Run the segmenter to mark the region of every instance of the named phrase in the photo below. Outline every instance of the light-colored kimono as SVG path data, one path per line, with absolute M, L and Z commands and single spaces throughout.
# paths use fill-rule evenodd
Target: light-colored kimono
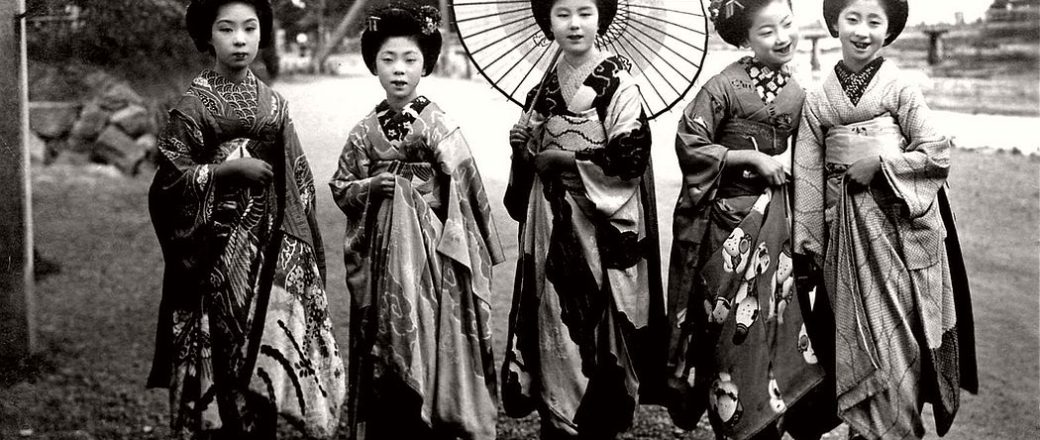
M 930 113 L 919 90 L 900 78 L 900 71 L 890 62 L 883 62 L 854 106 L 834 72 L 807 95 L 795 151 L 795 252 L 811 256 L 823 269 L 826 288 L 835 314 L 837 403 L 839 416 L 854 430 L 871 439 L 919 438 L 925 434 L 920 412 L 923 402 L 933 403 L 939 435 L 948 431 L 959 405 L 959 388 L 976 389 L 970 304 L 946 194 L 952 141 L 935 130 Z M 865 157 L 880 157 L 881 169 L 868 189 L 851 184 L 844 174 L 848 166 Z
M 616 433 L 628 428 L 642 391 L 644 400 L 649 399 L 649 382 L 664 379 L 657 369 L 663 366 L 663 336 L 650 334 L 663 319 L 649 130 L 641 105 L 638 89 L 627 72 L 627 60 L 603 54 L 581 66 L 572 66 L 563 61 L 549 77 L 533 108 L 531 153 L 560 148 L 575 153 L 576 168 L 551 177 L 536 176 L 531 164 L 515 159 L 505 207 L 520 224 L 520 250 L 503 375 L 503 402 L 508 414 L 518 417 L 538 409 L 544 430 L 567 436 L 596 433 Z
M 347 402 L 348 434 L 351 439 L 380 438 L 457 438 L 490 440 L 496 437 L 497 406 L 490 320 L 491 268 L 504 259 L 482 181 L 468 145 L 459 128 L 436 104 L 420 96 L 396 112 L 384 101 L 351 130 L 330 185 L 337 204 L 346 216 L 345 259 L 347 282 L 351 295 L 350 343 Z M 385 199 L 372 194 L 372 178 L 385 171 L 395 174 L 394 196 Z

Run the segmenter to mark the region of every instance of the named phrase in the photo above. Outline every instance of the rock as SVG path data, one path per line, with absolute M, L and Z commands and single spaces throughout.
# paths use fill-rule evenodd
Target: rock
M 68 142 L 64 139 L 52 139 L 46 141 L 43 157 L 43 164 L 48 165 L 52 163 L 61 152 L 68 149 Z
M 46 157 L 47 153 L 46 154 L 47 149 L 45 141 L 38 136 L 32 133 L 28 133 L 27 136 L 26 142 L 30 158 L 32 163 L 43 163 Z
M 70 150 L 67 150 L 60 152 L 51 165 L 60 166 L 58 165 L 75 166 L 81 166 L 91 163 L 90 158 L 87 153 Z
M 80 114 L 79 119 L 74 123 L 70 133 L 70 137 L 82 140 L 95 140 L 108 123 L 110 112 L 102 108 L 98 102 L 91 102 L 84 106 Z
M 150 134 L 145 134 L 137 138 L 135 142 L 142 148 L 147 152 L 149 152 L 157 148 L 157 138 L 154 134 L 148 133 Z
M 96 71 L 86 75 L 81 82 L 90 89 L 92 94 L 99 95 L 117 83 L 116 78 L 109 74 L 103 71 Z
M 144 105 L 144 100 L 131 87 L 123 83 L 116 83 L 109 86 L 99 97 L 99 101 L 102 108 L 111 111 L 121 110 L 129 105 Z
M 121 128 L 124 132 L 132 137 L 137 137 L 146 133 L 150 133 L 155 131 L 152 119 L 150 113 L 145 107 L 135 104 L 131 104 L 121 110 L 117 111 L 111 115 L 110 122 Z
M 114 165 L 127 174 L 133 174 L 136 166 L 145 156 L 147 150 L 143 148 L 131 137 L 113 125 L 108 125 L 99 136 L 96 142 L 96 146 L 93 152 L 93 157 L 100 159 L 100 162 Z
M 29 109 L 30 128 L 45 140 L 62 138 L 71 130 L 79 115 L 81 106 L 77 103 L 61 102 L 30 102 Z

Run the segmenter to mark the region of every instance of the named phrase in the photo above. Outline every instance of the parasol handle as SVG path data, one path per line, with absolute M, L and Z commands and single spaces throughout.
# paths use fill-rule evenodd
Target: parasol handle
M 534 97 L 524 110 L 524 124 L 529 125 L 534 106 L 540 98 L 544 89 L 547 80 L 554 69 L 562 52 L 561 48 L 558 47 L 550 61 L 549 66 L 545 71 L 542 78 L 539 82 Z

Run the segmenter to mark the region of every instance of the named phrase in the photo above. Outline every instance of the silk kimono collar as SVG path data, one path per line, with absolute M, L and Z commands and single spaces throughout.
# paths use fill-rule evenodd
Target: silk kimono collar
M 843 90 L 854 106 L 858 104 L 864 93 L 867 87 L 884 62 L 884 58 L 880 57 L 868 63 L 860 72 L 855 72 L 846 65 L 843 61 L 839 61 L 835 66 L 835 73 Z
M 767 104 L 771 104 L 777 97 L 785 85 L 788 83 L 791 76 L 790 67 L 786 64 L 778 69 L 772 68 L 756 58 L 746 56 L 740 60 L 740 62 L 751 79 L 760 98 Z
M 585 81 L 596 69 L 605 60 L 612 55 L 605 51 L 600 51 L 598 56 L 591 58 L 577 67 L 570 64 L 562 57 L 557 65 L 556 71 L 562 94 L 566 102 L 571 103 L 576 93 L 582 86 Z
M 393 145 L 398 146 L 412 131 L 412 124 L 419 118 L 421 113 L 430 103 L 428 99 L 420 95 L 402 107 L 400 112 L 393 110 L 385 99 L 377 106 L 375 110 L 378 122 L 385 136 Z
M 258 102 L 258 81 L 251 70 L 247 70 L 245 79 L 240 84 L 229 80 L 214 70 L 206 69 L 192 81 L 198 86 L 203 87 L 210 90 L 227 103 L 228 107 L 236 113 L 241 121 L 247 125 L 251 125 L 257 120 Z

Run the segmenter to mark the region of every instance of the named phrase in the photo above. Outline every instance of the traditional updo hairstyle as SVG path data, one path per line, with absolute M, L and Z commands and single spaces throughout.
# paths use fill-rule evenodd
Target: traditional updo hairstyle
M 391 37 L 406 37 L 415 41 L 423 56 L 423 77 L 432 73 L 436 65 L 441 51 L 442 37 L 438 29 L 441 17 L 438 9 L 430 6 L 424 6 L 417 8 L 400 5 L 391 5 L 378 10 L 369 16 L 366 23 L 366 28 L 361 37 L 361 45 L 363 60 L 372 74 L 377 74 L 376 63 L 377 55 L 381 47 Z
M 907 0 L 878 0 L 879 5 L 884 9 L 888 19 L 888 36 L 884 42 L 884 46 L 891 44 L 902 32 L 908 18 L 908 4 Z M 828 29 L 832 37 L 838 37 L 838 22 L 841 11 L 845 9 L 849 3 L 856 0 L 824 0 L 823 5 L 823 16 Z
M 531 0 L 531 6 L 532 12 L 536 22 L 548 40 L 550 41 L 554 40 L 551 25 L 551 12 L 556 0 Z M 595 0 L 598 14 L 598 27 L 597 32 L 599 36 L 603 36 L 616 15 L 617 7 L 617 0 Z
M 717 32 L 724 41 L 738 48 L 746 45 L 748 41 L 749 31 L 755 16 L 759 11 L 774 2 L 783 0 L 712 0 L 708 8 L 711 20 Z M 788 5 L 793 7 L 791 0 L 786 0 Z
M 192 0 L 187 9 L 185 17 L 186 25 L 190 36 L 199 51 L 214 54 L 213 48 L 210 42 L 212 35 L 212 27 L 217 17 L 218 12 L 222 6 L 234 3 L 242 3 L 253 7 L 259 19 L 260 31 L 259 48 L 267 48 L 272 42 L 273 14 L 270 0 Z

